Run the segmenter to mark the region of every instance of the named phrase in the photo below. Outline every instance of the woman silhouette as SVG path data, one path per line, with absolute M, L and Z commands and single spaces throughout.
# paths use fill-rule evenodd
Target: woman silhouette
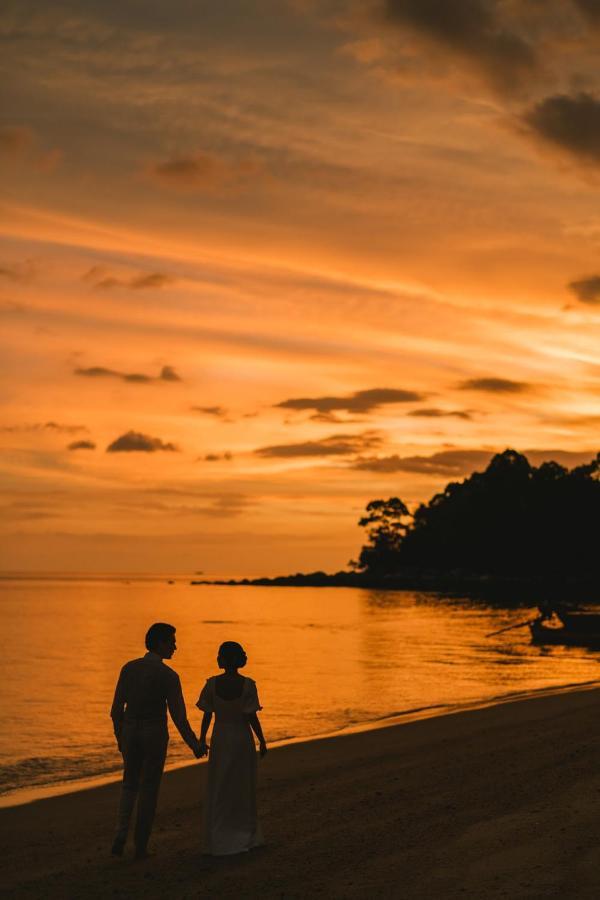
M 255 681 L 239 674 L 238 669 L 246 666 L 247 658 L 241 645 L 231 640 L 220 645 L 216 662 L 225 673 L 208 678 L 196 705 L 204 712 L 200 735 L 200 754 L 205 755 L 208 751 L 206 739 L 213 713 L 215 718 L 209 755 L 207 792 L 204 813 L 204 852 L 213 855 L 228 855 L 247 851 L 263 843 L 262 832 L 257 818 L 256 797 L 257 767 L 256 752 L 252 731 L 257 736 L 261 758 L 267 753 L 267 747 L 257 715 L 260 706 Z

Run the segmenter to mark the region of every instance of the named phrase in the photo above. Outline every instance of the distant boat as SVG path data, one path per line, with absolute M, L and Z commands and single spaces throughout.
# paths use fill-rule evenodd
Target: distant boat
M 582 610 L 578 611 L 568 611 L 561 607 L 552 610 L 551 614 L 544 613 L 537 619 L 529 624 L 532 642 L 536 644 L 546 644 L 587 647 L 591 649 L 600 649 L 600 613 Z M 544 624 L 548 622 L 555 622 L 557 618 L 560 624 Z

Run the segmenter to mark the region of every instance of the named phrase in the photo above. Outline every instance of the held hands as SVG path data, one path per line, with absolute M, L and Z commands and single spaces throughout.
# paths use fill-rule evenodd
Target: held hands
M 205 740 L 197 740 L 195 746 L 193 750 L 195 758 L 199 759 L 203 757 L 208 755 L 209 748 Z

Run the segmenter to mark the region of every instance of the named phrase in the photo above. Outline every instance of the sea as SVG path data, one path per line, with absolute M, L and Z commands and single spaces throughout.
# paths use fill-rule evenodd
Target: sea
M 337 588 L 191 585 L 189 576 L 0 576 L 0 603 L 2 627 L 2 728 L 0 732 L 0 805 L 11 805 L 51 793 L 64 792 L 118 777 L 121 759 L 116 749 L 109 712 L 116 680 L 123 662 L 144 654 L 144 633 L 153 621 L 169 622 L 177 627 L 177 651 L 169 664 L 180 674 L 191 724 L 198 731 L 200 714 L 194 705 L 206 678 L 219 672 L 215 661 L 221 641 L 239 641 L 249 655 L 245 673 L 256 681 L 263 710 L 260 715 L 267 741 L 274 743 L 380 725 L 417 716 L 444 714 L 455 710 L 578 685 L 588 685 L 600 679 L 600 654 L 581 648 L 533 647 L 527 626 L 488 636 L 498 629 L 527 622 L 536 612 L 531 608 L 490 605 L 467 598 L 426 593 Z M 172 725 L 167 767 L 194 761 Z

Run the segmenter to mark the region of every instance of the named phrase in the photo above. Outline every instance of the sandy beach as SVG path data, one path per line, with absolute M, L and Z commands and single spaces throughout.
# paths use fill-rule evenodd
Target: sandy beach
M 196 765 L 169 772 L 164 779 L 152 844 L 157 856 L 142 862 L 109 857 L 119 785 L 113 784 L 0 810 L 4 855 L 1 897 L 64 898 L 142 897 L 146 898 L 241 897 L 305 898 L 309 897 L 484 898 L 597 898 L 600 867 L 600 695 L 597 688 L 527 699 L 374 730 L 275 748 L 261 764 L 259 804 L 268 845 L 242 857 L 214 860 L 200 855 L 200 815 L 207 767 Z

